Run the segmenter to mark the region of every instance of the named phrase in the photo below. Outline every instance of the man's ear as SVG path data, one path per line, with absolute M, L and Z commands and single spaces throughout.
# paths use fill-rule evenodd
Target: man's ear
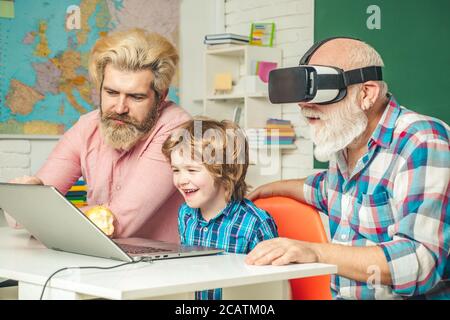
M 362 109 L 362 110 L 366 111 L 370 109 L 374 104 L 378 98 L 381 88 L 379 83 L 375 81 L 368 81 L 364 83 L 363 83 L 361 88 L 360 97 L 360 105 Z
M 166 89 L 165 92 L 164 90 L 161 96 L 160 101 L 161 102 L 165 101 L 166 98 L 168 94 L 169 90 L 170 89 Z

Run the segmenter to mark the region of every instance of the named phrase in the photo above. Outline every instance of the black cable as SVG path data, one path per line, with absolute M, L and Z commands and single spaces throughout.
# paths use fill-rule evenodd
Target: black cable
M 66 270 L 75 269 L 98 269 L 105 270 L 112 269 L 120 267 L 131 264 L 134 264 L 140 262 L 152 262 L 152 260 L 145 257 L 141 259 L 140 260 L 128 262 L 113 266 L 109 267 L 88 266 L 78 267 L 67 267 L 60 269 L 56 271 L 51 275 L 49 277 L 46 281 L 42 290 L 41 295 L 39 300 L 42 300 L 46 287 L 48 283 L 51 279 L 54 276 L 58 273 Z

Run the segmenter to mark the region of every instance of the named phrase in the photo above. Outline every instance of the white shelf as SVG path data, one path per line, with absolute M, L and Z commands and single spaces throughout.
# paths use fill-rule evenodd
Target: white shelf
M 294 145 L 249 145 L 249 148 L 252 149 L 261 149 L 265 148 L 270 149 L 276 149 L 289 150 L 293 150 L 297 149 L 296 145 L 292 144 Z
M 242 46 L 237 46 L 223 47 L 215 49 L 213 48 L 209 48 L 206 50 L 206 54 L 211 55 L 216 55 L 235 56 L 240 56 L 244 55 L 245 49 L 248 46 L 244 45 Z
M 233 94 L 225 94 L 211 95 L 206 98 L 208 100 L 220 100 L 239 99 L 243 99 L 247 97 L 250 98 L 268 98 L 268 93 L 266 92 L 255 92 L 251 93 Z
M 206 98 L 208 100 L 227 100 L 240 99 L 244 99 L 245 97 L 245 95 L 243 94 L 223 94 L 219 95 L 211 95 Z

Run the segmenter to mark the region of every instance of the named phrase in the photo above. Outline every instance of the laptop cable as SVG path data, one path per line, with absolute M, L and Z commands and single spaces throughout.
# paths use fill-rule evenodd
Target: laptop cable
M 39 300 L 43 300 L 43 298 L 46 287 L 51 279 L 57 274 L 61 272 L 66 270 L 77 269 L 94 269 L 107 270 L 117 268 L 128 265 L 133 264 L 140 262 L 153 262 L 152 258 L 146 257 L 142 257 L 141 259 L 134 261 L 128 262 L 113 266 L 109 267 L 90 266 L 76 267 L 68 267 L 62 268 L 56 271 L 51 275 L 49 276 L 44 285 L 40 296 Z

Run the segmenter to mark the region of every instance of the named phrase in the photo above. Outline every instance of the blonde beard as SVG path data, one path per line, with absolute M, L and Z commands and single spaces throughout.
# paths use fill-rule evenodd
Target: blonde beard
M 146 133 L 138 131 L 136 127 L 129 125 L 122 125 L 122 127 L 116 127 L 109 125 L 102 121 L 100 126 L 102 135 L 106 144 L 117 150 L 129 151 Z
M 312 140 L 315 145 L 314 154 L 317 160 L 325 162 L 330 160 L 335 153 L 344 149 L 359 139 L 366 129 L 368 124 L 368 119 L 366 115 L 358 106 L 356 100 L 356 94 L 341 102 L 342 105 L 338 106 L 335 111 L 326 114 L 322 126 L 312 125 Z M 322 119 L 325 115 L 321 115 Z
M 103 113 L 100 123 L 100 130 L 103 138 L 106 144 L 117 150 L 129 151 L 153 129 L 159 117 L 159 109 L 155 106 L 154 106 L 145 120 L 140 124 L 136 122 L 134 124 L 128 123 L 120 125 L 115 125 L 113 122 L 103 118 Z

